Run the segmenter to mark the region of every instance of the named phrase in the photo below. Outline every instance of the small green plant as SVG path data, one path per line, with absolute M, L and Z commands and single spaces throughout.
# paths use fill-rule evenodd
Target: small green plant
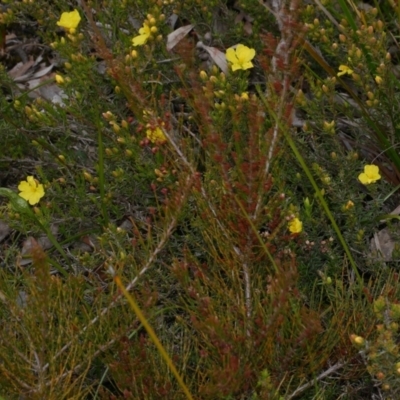
M 400 161 L 398 155 L 398 88 L 393 50 L 398 29 L 393 11 L 400 10 L 391 2 L 376 8 L 327 0 L 303 6 L 295 0 L 225 2 L 221 1 L 81 1 L 73 8 L 58 0 L 49 3 L 38 1 L 4 2 L 0 12 L 1 83 L 0 110 L 0 220 L 0 314 L 4 322 L 0 328 L 0 393 L 8 399 L 156 399 L 160 398 L 243 399 L 361 399 L 375 391 L 396 399 L 398 367 L 398 301 L 395 251 L 385 260 L 373 258 L 370 242 L 385 223 L 396 231 Z
M 385 398 L 396 398 L 400 390 L 398 383 L 398 377 L 400 373 L 400 350 L 396 340 L 399 328 L 400 310 L 399 304 L 390 301 L 388 297 L 384 296 L 379 296 L 373 303 L 374 311 L 378 322 L 374 333 L 370 339 L 365 339 L 363 336 L 351 335 L 351 340 L 355 347 L 360 348 L 360 353 L 367 365 L 367 370 L 380 386 L 385 393 Z

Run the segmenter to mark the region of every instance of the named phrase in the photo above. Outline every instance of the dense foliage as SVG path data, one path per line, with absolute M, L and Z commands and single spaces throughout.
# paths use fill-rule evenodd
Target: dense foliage
M 400 316 L 398 206 L 400 188 L 398 46 L 400 7 L 394 1 L 365 3 L 346 0 L 297 0 L 243 1 L 201 0 L 2 1 L 0 11 L 0 187 L 0 395 L 7 399 L 297 399 L 397 399 L 400 393 L 400 360 L 398 340 Z

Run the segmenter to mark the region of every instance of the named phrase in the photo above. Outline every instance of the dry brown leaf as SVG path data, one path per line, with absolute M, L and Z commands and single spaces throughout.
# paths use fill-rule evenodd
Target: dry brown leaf
M 30 256 L 35 248 L 41 247 L 37 240 L 36 239 L 32 237 L 28 237 L 23 243 L 23 245 L 20 254 L 18 258 L 18 264 L 21 266 L 29 265 L 33 262 L 32 258 Z
M 175 29 L 174 28 L 179 18 L 177 14 L 173 13 L 167 18 L 166 22 L 168 26 L 169 25 L 171 29 Z
M 50 73 L 54 66 L 54 63 L 47 66 L 43 61 L 42 63 L 43 57 L 39 56 L 35 61 L 31 56 L 27 62 L 20 62 L 15 65 L 9 72 L 8 70 L 8 75 L 16 82 L 20 83 L 31 79 L 38 78 L 42 77 Z
M 99 247 L 99 243 L 95 236 L 93 235 L 86 235 L 82 237 L 81 237 L 79 242 L 75 243 L 75 249 L 77 249 L 83 252 L 83 251 L 91 253 Z
M 57 104 L 64 105 L 63 99 L 66 99 L 67 97 L 65 93 L 59 86 L 54 83 L 49 83 L 42 86 L 42 84 L 50 78 L 46 77 L 41 79 L 33 79 L 25 84 L 20 84 L 16 85 L 21 89 L 21 93 L 29 89 L 28 97 L 35 99 L 40 97 L 52 102 L 53 104 Z
M 227 62 L 225 53 L 217 49 L 217 48 L 204 45 L 200 40 L 197 44 L 197 47 L 207 51 L 211 58 L 218 67 L 226 74 L 228 73 L 228 64 Z
M 393 257 L 392 254 L 397 245 L 400 245 L 399 241 L 394 238 L 391 230 L 387 226 L 376 233 L 370 241 L 370 252 L 369 256 L 375 260 L 380 260 L 386 262 L 393 261 Z M 400 215 L 400 205 L 394 209 L 389 215 Z M 381 220 L 380 222 L 385 222 L 385 220 Z
M 20 80 L 21 76 L 25 76 L 26 72 L 35 64 L 35 60 L 31 59 L 29 61 L 24 63 L 22 62 L 17 63 L 12 69 L 8 71 L 8 75 L 16 82 Z
M 32 263 L 32 258 L 30 257 L 34 249 L 38 248 L 42 251 L 48 250 L 54 246 L 47 236 L 48 235 L 43 235 L 37 240 L 31 236 L 26 239 L 23 243 L 21 251 L 18 259 L 19 265 L 24 266 Z M 50 225 L 50 230 L 55 237 L 58 232 L 58 226 L 54 224 Z
M 239 1 L 238 1 L 234 3 L 234 8 L 240 11 L 238 15 L 236 17 L 234 22 L 237 24 L 242 22 L 244 25 L 244 29 L 247 34 L 252 34 L 252 23 L 255 19 L 250 15 L 244 12 L 241 7 Z
M 28 97 L 35 99 L 39 97 L 43 98 L 55 104 L 63 105 L 64 101 L 67 97 L 63 90 L 59 86 L 54 83 L 54 74 L 52 71 L 54 64 L 47 65 L 42 61 L 44 57 L 40 56 L 34 60 L 31 56 L 27 62 L 20 62 L 14 66 L 11 70 L 8 71 L 8 74 L 16 83 L 21 92 L 28 92 Z
M 194 25 L 190 24 L 191 25 L 186 25 L 179 28 L 174 31 L 167 36 L 167 46 L 166 44 L 167 51 L 171 51 L 189 32 L 193 29 Z
M 246 20 L 244 24 L 244 28 L 245 32 L 249 35 L 251 35 L 253 31 L 252 30 L 252 23 L 250 21 Z
M 392 260 L 392 254 L 396 243 L 393 237 L 388 228 L 385 228 L 374 234 L 373 238 L 371 239 L 370 246 L 370 256 L 375 259 L 387 262 Z

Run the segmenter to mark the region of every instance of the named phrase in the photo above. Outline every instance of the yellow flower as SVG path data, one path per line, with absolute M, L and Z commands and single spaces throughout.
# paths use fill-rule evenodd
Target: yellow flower
M 289 225 L 289 231 L 292 233 L 300 233 L 302 230 L 302 222 L 297 218 L 295 218 L 290 221 L 288 227 Z
M 78 26 L 81 19 L 79 12 L 76 9 L 71 12 L 63 12 L 59 21 L 57 21 L 57 25 L 64 28 L 72 33 L 73 33 L 75 29 Z
M 339 77 L 346 74 L 350 75 L 353 74 L 354 71 L 352 69 L 345 65 L 340 65 L 339 67 L 339 71 L 341 71 L 337 73 L 338 78 Z
M 151 30 L 150 26 L 145 23 L 144 23 L 142 27 L 139 31 L 139 35 L 133 38 L 132 41 L 132 45 L 135 46 L 140 46 L 145 44 L 151 35 Z
M 150 142 L 154 143 L 158 142 L 162 143 L 166 142 L 166 138 L 162 130 L 158 127 L 154 129 L 147 129 L 146 132 L 146 136 L 150 141 Z
M 365 185 L 368 185 L 375 182 L 380 179 L 381 179 L 381 175 L 379 173 L 379 167 L 375 165 L 366 165 L 364 168 L 364 172 L 359 175 L 358 178 L 361 183 Z
M 378 85 L 382 84 L 383 80 L 378 74 L 375 78 L 375 80 Z
M 244 70 L 249 69 L 253 67 L 253 63 L 251 61 L 255 56 L 255 50 L 246 46 L 239 44 L 235 49 L 231 47 L 227 49 L 226 54 L 226 58 L 232 65 L 232 70 L 235 71 L 239 69 L 243 69 Z
M 33 176 L 28 176 L 26 181 L 21 181 L 18 187 L 20 192 L 19 196 L 28 201 L 30 205 L 34 205 L 38 203 L 45 193 L 43 185 L 38 182 Z

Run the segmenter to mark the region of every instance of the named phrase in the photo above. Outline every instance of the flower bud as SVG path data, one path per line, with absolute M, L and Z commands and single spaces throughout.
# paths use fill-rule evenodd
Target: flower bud
M 379 372 L 376 374 L 376 378 L 379 380 L 383 380 L 385 378 L 385 374 L 384 373 L 380 371 L 381 372 Z
M 201 70 L 199 76 L 200 74 L 200 78 L 205 81 L 206 79 L 207 81 L 208 77 L 207 73 L 203 70 Z
M 66 81 L 64 79 L 61 75 L 57 74 L 56 73 L 55 78 L 56 82 L 61 85 L 62 84 Z
M 110 121 L 114 119 L 115 118 L 113 114 L 109 111 L 106 112 L 101 114 L 103 115 L 102 116 L 108 121 Z
M 249 99 L 248 93 L 246 92 L 244 92 L 240 95 L 240 99 L 243 101 L 248 101 Z
M 112 128 L 115 133 L 119 133 L 121 129 L 120 127 L 116 122 L 112 121 L 110 123 L 112 126 Z
M 349 200 L 344 207 L 346 211 L 347 210 L 348 210 L 354 207 L 354 203 L 350 200 Z

